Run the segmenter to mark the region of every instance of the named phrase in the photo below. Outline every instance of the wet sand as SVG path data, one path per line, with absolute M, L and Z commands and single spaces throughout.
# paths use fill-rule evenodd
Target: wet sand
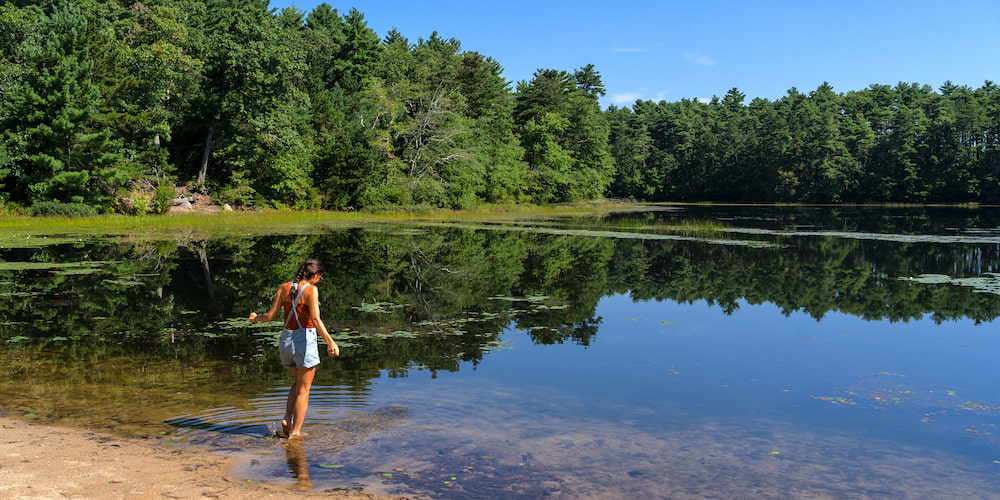
M 162 497 L 175 498 L 209 497 L 222 499 L 253 498 L 321 497 L 335 499 L 357 499 L 384 500 L 391 498 L 358 491 L 333 490 L 304 492 L 294 490 L 295 485 L 241 480 L 230 474 L 234 460 L 218 453 L 163 445 L 152 439 L 122 438 L 81 429 L 53 427 L 0 417 L 0 497 L 13 499 Z

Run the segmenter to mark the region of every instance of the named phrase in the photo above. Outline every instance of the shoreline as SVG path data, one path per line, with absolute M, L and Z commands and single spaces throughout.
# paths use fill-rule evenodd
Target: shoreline
M 294 484 L 274 483 L 238 479 L 231 474 L 236 459 L 206 450 L 175 447 L 148 439 L 119 437 L 83 429 L 49 426 L 0 416 L 0 498 L 77 498 L 172 497 L 178 498 L 209 497 L 222 499 L 257 498 L 318 497 L 347 500 L 386 500 L 390 497 L 349 490 L 298 491 Z

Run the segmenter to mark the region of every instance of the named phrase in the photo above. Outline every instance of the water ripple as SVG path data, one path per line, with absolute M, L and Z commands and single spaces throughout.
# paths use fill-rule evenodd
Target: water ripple
M 240 438 L 263 438 L 273 436 L 280 427 L 280 420 L 284 413 L 289 387 L 270 388 L 260 397 L 249 399 L 246 407 L 229 406 L 207 409 L 194 414 L 181 415 L 164 421 L 178 428 L 174 438 L 182 442 L 230 447 L 247 443 L 236 444 Z M 370 406 L 366 394 L 358 394 L 356 389 L 343 386 L 313 386 L 310 396 L 309 423 L 318 427 L 335 425 L 349 413 L 361 411 Z

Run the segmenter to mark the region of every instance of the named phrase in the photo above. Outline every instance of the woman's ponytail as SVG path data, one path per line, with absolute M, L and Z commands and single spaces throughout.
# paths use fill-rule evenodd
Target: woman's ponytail
M 308 280 L 317 274 L 321 275 L 325 273 L 325 269 L 320 260 L 311 258 L 306 260 L 301 264 L 291 285 L 291 293 L 296 293 L 300 281 Z

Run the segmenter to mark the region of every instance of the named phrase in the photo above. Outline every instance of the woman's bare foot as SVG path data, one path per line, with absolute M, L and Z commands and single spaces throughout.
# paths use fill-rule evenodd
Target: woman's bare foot
M 291 429 L 291 427 L 285 420 L 281 420 L 281 428 L 275 431 L 275 437 L 284 439 L 289 438 L 289 434 Z
M 294 432 L 288 435 L 289 440 L 290 439 L 301 439 L 307 437 L 308 437 L 309 434 L 305 432 L 299 431 L 298 432 Z

